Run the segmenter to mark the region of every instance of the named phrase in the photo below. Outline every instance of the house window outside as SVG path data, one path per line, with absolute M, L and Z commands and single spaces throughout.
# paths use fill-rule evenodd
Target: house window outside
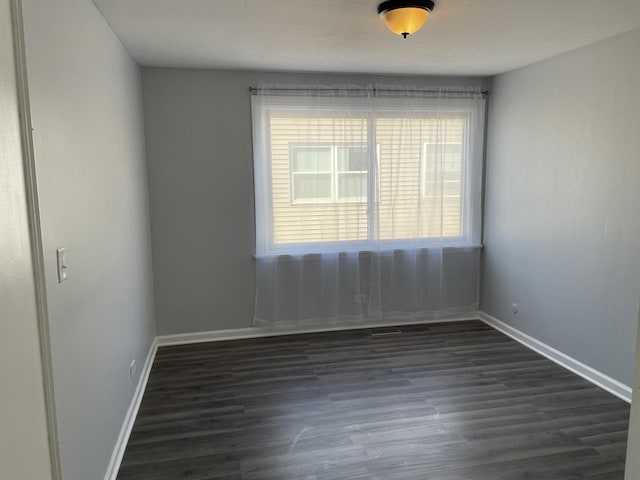
M 341 202 L 367 202 L 368 162 L 366 149 L 359 146 L 341 146 L 333 145 L 321 146 L 291 145 L 290 149 L 291 181 L 291 204 L 311 204 Z
M 461 198 L 463 194 L 464 156 L 462 140 L 460 142 L 439 144 L 435 143 L 425 143 L 423 157 L 423 170 L 422 190 L 423 196 L 427 198 L 442 194 L 445 198 Z
M 461 132 L 458 138 L 450 137 L 451 141 L 444 143 L 425 143 L 423 148 L 422 187 L 422 196 L 426 205 L 435 205 L 441 208 L 441 215 L 442 229 L 450 235 L 459 235 L 463 228 L 464 211 L 466 194 L 464 189 L 465 183 L 466 157 L 463 137 Z

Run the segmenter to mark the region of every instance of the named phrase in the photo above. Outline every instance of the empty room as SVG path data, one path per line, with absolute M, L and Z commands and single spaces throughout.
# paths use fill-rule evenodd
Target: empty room
M 640 480 L 640 350 L 637 346 L 640 302 L 640 0 L 576 0 L 315 0 L 0 0 L 0 480 Z

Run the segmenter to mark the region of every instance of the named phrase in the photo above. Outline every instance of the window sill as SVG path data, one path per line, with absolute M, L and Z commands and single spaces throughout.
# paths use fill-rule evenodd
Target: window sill
M 470 252 L 484 249 L 482 244 L 465 244 L 461 245 L 410 247 L 395 247 L 381 248 L 377 250 L 368 249 L 364 248 L 360 249 L 352 249 L 334 250 L 316 251 L 310 250 L 306 251 L 296 250 L 257 255 L 256 253 L 252 255 L 253 259 L 273 259 L 285 260 L 308 256 L 334 255 L 353 254 L 367 254 L 365 253 L 388 255 L 398 251 L 419 251 L 430 252 L 442 251 L 443 254 L 450 254 Z

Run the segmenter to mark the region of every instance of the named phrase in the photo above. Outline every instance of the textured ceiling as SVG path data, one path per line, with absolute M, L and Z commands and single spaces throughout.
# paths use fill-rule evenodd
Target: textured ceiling
M 405 40 L 390 33 L 376 13 L 377 0 L 93 0 L 134 58 L 142 65 L 179 67 L 370 73 L 493 75 L 541 60 L 640 27 L 640 0 L 436 0 L 436 7 L 422 30 Z

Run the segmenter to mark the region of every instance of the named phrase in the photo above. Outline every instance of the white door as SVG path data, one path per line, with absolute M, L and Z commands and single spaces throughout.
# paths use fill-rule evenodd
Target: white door
M 11 0 L 0 0 L 0 479 L 33 480 L 50 480 L 52 476 L 49 448 L 42 365 L 41 360 L 37 309 L 22 151 L 14 49 Z
M 630 427 L 628 441 L 625 480 L 640 480 L 640 315 L 639 313 L 638 336 L 635 361 L 636 362 L 633 394 L 631 409 Z

